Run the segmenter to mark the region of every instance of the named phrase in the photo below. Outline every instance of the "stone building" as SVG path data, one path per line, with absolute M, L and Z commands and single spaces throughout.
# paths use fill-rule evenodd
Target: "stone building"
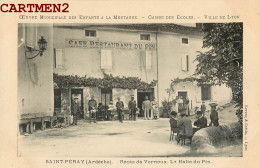
M 202 39 L 204 35 L 199 27 L 190 27 L 173 24 L 143 24 L 107 25 L 73 24 L 19 24 L 18 33 L 18 41 L 22 38 L 29 42 L 35 43 L 35 39 L 43 35 L 48 43 L 47 49 L 41 57 L 30 60 L 25 59 L 24 48 L 19 46 L 18 51 L 18 100 L 20 108 L 20 114 L 37 113 L 41 113 L 47 115 L 53 115 L 54 111 L 58 113 L 70 113 L 71 103 L 74 97 L 78 97 L 83 111 L 82 118 L 88 115 L 88 101 L 93 94 L 98 102 L 107 105 L 111 100 L 115 104 L 117 97 L 121 97 L 126 106 L 130 98 L 133 93 L 140 109 L 143 98 L 147 95 L 151 101 L 155 97 L 160 107 L 163 100 L 173 99 L 178 95 L 190 98 L 189 108 L 193 109 L 203 101 L 207 104 L 211 102 L 216 102 L 222 105 L 232 101 L 231 89 L 224 86 L 219 87 L 213 86 L 197 86 L 196 82 L 183 81 L 172 85 L 172 80 L 189 78 L 194 72 L 197 63 L 194 61 L 198 51 L 202 51 Z M 81 86 L 75 86 L 60 88 L 53 81 L 53 73 L 60 76 L 75 76 L 99 79 L 104 78 L 104 74 L 122 78 L 135 77 L 148 84 L 157 81 L 156 85 L 148 89 L 142 89 L 138 88 L 130 89 L 112 87 L 108 88 Z M 173 92 L 169 94 L 165 91 L 171 87 L 173 88 Z

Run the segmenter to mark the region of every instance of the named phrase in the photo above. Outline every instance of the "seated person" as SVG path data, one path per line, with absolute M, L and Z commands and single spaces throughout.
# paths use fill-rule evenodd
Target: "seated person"
M 195 132 L 202 128 L 206 128 L 207 126 L 207 119 L 204 117 L 202 112 L 201 111 L 197 111 L 196 119 L 198 119 L 194 122 L 194 126 L 198 127 L 194 129 L 194 133 Z
M 197 119 L 194 123 L 194 125 L 201 129 L 202 128 L 208 127 L 207 126 L 207 119 L 204 117 L 203 116 L 201 111 L 197 111 L 197 114 L 196 119 Z
M 177 126 L 178 119 L 177 118 L 177 113 L 174 111 L 173 110 L 170 114 L 171 116 L 170 121 L 169 119 L 171 129 L 170 140 L 170 141 L 173 140 L 174 133 L 177 133 L 178 135 L 179 129 Z
M 183 139 L 188 138 L 192 138 L 193 132 L 192 124 L 190 118 L 186 116 L 187 115 L 183 112 L 180 114 L 181 118 L 179 121 L 178 123 L 177 121 L 177 126 L 178 126 L 180 130 L 179 131 L 179 136 L 177 138 L 177 142 L 178 144 L 180 140 Z

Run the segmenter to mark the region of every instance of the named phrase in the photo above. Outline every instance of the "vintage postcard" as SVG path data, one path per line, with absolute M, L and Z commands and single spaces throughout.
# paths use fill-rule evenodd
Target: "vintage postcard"
M 1 25 L 0 44 L 2 51 L 1 76 L 3 88 L 3 110 L 1 119 L 2 149 L 0 167 L 148 167 L 239 167 L 259 167 L 257 163 L 259 132 L 257 122 L 259 118 L 257 111 L 259 105 L 258 70 L 259 57 L 256 50 L 259 45 L 259 21 L 260 12 L 257 8 L 260 4 L 256 1 L 234 1 L 184 1 L 65 1 L 49 1 L 45 2 L 27 1 L 0 3 L 0 18 Z

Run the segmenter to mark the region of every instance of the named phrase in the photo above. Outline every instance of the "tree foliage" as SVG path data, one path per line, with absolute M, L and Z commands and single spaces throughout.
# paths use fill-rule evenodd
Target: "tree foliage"
M 203 29 L 205 36 L 203 39 L 203 48 L 206 48 L 205 52 L 199 52 L 195 61 L 199 61 L 198 62 L 196 70 L 195 75 L 200 75 L 206 79 L 207 81 L 212 83 L 215 85 L 227 84 L 231 89 L 232 87 L 233 99 L 236 103 L 241 116 L 242 115 L 243 99 L 243 23 L 219 23 L 215 24 L 209 23 L 207 24 L 203 24 Z
M 113 89 L 111 88 L 131 89 L 141 89 L 146 90 L 155 87 L 157 83 L 154 79 L 151 83 L 147 83 L 136 77 L 122 77 L 116 76 L 116 77 L 104 73 L 104 78 L 96 78 L 84 76 L 84 77 L 79 76 L 75 75 L 61 75 L 54 73 L 53 75 L 53 79 L 54 83 L 59 87 L 57 88 L 63 88 L 84 87 L 93 87 L 104 88 L 108 88 Z

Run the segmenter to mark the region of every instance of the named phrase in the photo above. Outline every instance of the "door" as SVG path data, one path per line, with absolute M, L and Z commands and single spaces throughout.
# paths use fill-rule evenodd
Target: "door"
M 185 91 L 180 91 L 182 92 L 178 92 L 178 96 L 180 97 L 181 96 L 182 97 L 182 101 L 183 103 L 178 105 L 178 112 L 180 112 L 180 109 L 183 108 L 185 109 L 185 113 L 188 115 L 190 115 L 189 105 L 189 101 L 187 101 L 187 92 Z
M 78 98 L 78 102 L 80 107 L 81 113 L 79 116 L 79 119 L 84 119 L 84 113 L 83 108 L 84 110 L 83 106 L 84 108 L 83 103 L 83 89 L 71 89 L 71 104 L 73 104 L 74 98 Z M 71 107 L 72 109 L 72 106 Z
M 56 114 L 61 112 L 61 89 L 54 89 L 54 110 L 55 116 Z
M 112 102 L 112 89 L 101 89 L 101 98 L 102 106 L 108 106 L 110 102 L 111 100 Z
M 107 111 L 110 101 L 112 101 L 112 89 L 101 89 L 101 95 L 102 109 L 104 109 L 104 111 L 103 115 L 107 114 Z M 105 118 L 105 116 L 101 116 L 104 118 Z
M 145 98 L 145 96 L 148 96 L 148 98 L 151 102 L 153 100 L 154 96 L 154 90 L 153 88 L 149 90 L 138 90 L 137 93 L 137 105 L 140 110 L 140 112 L 139 116 L 143 117 L 144 115 L 144 113 L 142 109 L 142 104 Z

